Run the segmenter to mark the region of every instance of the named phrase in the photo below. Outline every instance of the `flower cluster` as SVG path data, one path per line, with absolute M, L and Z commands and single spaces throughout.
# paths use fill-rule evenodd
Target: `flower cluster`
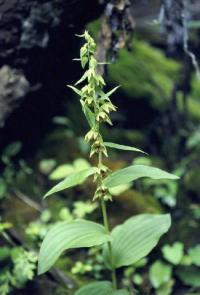
M 86 42 L 82 47 L 80 51 L 80 59 L 81 65 L 83 69 L 87 68 L 82 77 L 77 81 L 75 85 L 79 85 L 86 81 L 86 83 L 80 90 L 73 86 L 69 86 L 80 96 L 80 101 L 85 115 L 91 128 L 85 137 L 86 141 L 91 144 L 91 149 L 90 156 L 101 153 L 107 156 L 107 151 L 102 138 L 99 128 L 101 123 L 107 123 L 113 125 L 109 116 L 111 111 L 116 111 L 116 107 L 112 103 L 109 97 L 117 88 L 117 87 L 107 93 L 103 91 L 105 84 L 103 77 L 98 73 L 98 63 L 95 57 L 96 44 L 91 36 L 90 36 L 87 31 L 82 35 L 78 36 L 85 38 Z

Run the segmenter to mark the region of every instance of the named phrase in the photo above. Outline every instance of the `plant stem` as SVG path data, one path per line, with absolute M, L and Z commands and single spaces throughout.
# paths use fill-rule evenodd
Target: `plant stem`
M 107 231 L 110 232 L 109 228 L 108 219 L 107 215 L 106 204 L 103 198 L 101 200 L 101 204 L 103 219 L 104 225 Z M 113 288 L 116 289 L 117 289 L 117 284 L 116 273 L 115 269 L 111 264 L 112 272 L 112 280 Z M 111 244 L 112 243 L 108 242 L 108 246 L 110 259 L 112 265 L 112 249 Z
M 109 234 L 110 232 L 108 218 L 106 204 L 105 200 L 102 197 L 101 199 L 101 207 L 102 211 L 103 221 L 105 227 L 108 232 Z M 117 281 L 115 268 L 112 265 L 112 247 L 110 242 L 108 242 L 108 247 L 110 259 L 111 264 L 112 274 L 111 272 L 113 288 L 116 289 L 117 289 Z M 102 163 L 102 154 L 100 151 L 99 156 L 99 167 Z M 102 178 L 101 181 L 102 183 Z

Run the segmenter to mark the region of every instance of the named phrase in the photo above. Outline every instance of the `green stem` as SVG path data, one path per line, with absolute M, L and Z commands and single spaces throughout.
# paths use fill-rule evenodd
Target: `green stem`
M 108 219 L 107 212 L 106 203 L 104 199 L 102 197 L 101 200 L 101 206 L 103 218 L 103 222 L 105 227 L 108 232 L 109 234 L 110 232 Z M 112 280 L 113 288 L 116 289 L 117 289 L 117 281 L 115 268 L 111 265 L 112 271 L 111 276 L 112 276 Z M 112 249 L 111 242 L 108 242 L 108 247 L 110 259 L 111 264 L 112 264 Z M 99 153 L 99 167 L 102 163 L 102 153 Z M 101 181 L 102 183 L 102 178 Z
M 101 200 L 101 204 L 103 219 L 104 225 L 107 231 L 110 232 L 109 228 L 108 219 L 107 215 L 106 204 L 103 198 Z M 112 280 L 113 288 L 116 289 L 117 289 L 117 281 L 115 268 L 111 265 L 112 270 Z M 112 264 L 112 247 L 110 242 L 108 242 L 108 247 L 110 259 L 111 264 Z

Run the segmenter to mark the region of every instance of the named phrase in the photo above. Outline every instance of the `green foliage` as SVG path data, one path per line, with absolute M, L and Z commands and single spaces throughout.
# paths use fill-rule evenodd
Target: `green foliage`
M 84 220 L 77 220 L 70 222 L 66 222 L 60 223 L 56 225 L 49 231 L 44 240 L 41 247 L 39 257 L 38 273 L 41 274 L 47 271 L 56 261 L 63 251 L 72 248 L 90 247 L 102 244 L 110 240 L 110 237 L 106 230 L 102 225 L 92 222 Z
M 111 237 L 112 257 L 109 257 L 108 247 L 105 252 L 105 256 L 108 264 L 111 269 L 113 267 L 118 268 L 124 266 L 130 265 L 138 261 L 142 258 L 146 256 L 155 246 L 162 235 L 167 232 L 170 226 L 171 222 L 169 215 L 161 215 L 141 214 L 141 215 L 133 217 L 129 219 L 123 224 L 116 227 L 111 233 Z
M 184 283 L 185 284 L 195 288 L 196 287 L 200 287 L 200 272 L 198 268 L 191 266 L 193 267 L 182 268 L 178 270 L 177 269 L 177 274 L 179 277 Z
M 183 257 L 183 244 L 179 242 L 175 242 L 172 246 L 169 245 L 165 245 L 162 249 L 163 255 L 166 260 L 175 265 L 178 265 L 181 261 Z
M 200 245 L 197 245 L 193 248 L 189 249 L 189 256 L 193 264 L 197 266 L 200 266 Z
M 2 256 L 2 259 L 6 259 L 9 257 L 12 263 L 10 268 L 8 269 L 1 269 L 0 274 L 0 294 L 3 295 L 9 295 L 14 289 L 18 289 L 23 288 L 28 281 L 33 279 L 34 275 L 34 272 L 36 268 L 37 257 L 35 253 L 26 251 L 22 248 L 18 247 L 14 247 L 12 248 L 8 248 L 6 249 L 7 255 L 3 258 Z M 2 249 L 1 247 L 0 250 Z
M 75 172 L 78 172 L 82 170 L 87 169 L 91 167 L 90 163 L 85 159 L 81 158 L 79 158 L 75 160 L 74 161 L 72 164 L 64 164 L 60 165 L 54 170 L 53 170 L 49 176 L 49 179 L 53 180 L 57 180 L 65 178 L 69 175 Z
M 150 271 L 150 279 L 153 286 L 153 287 L 157 289 L 158 288 L 162 286 L 163 284 L 167 283 L 170 279 L 171 278 L 172 270 L 171 266 L 162 262 L 158 260 L 151 266 Z
M 124 49 L 120 50 L 119 56 L 117 62 L 109 66 L 109 74 L 110 80 L 121 85 L 121 89 L 129 96 L 139 98 L 148 97 L 150 103 L 157 107 L 165 105 L 173 87 L 173 84 L 176 79 L 179 68 L 180 67 L 178 63 L 165 57 L 161 50 L 153 48 L 152 46 L 145 42 L 140 40 L 134 40 L 132 47 L 132 51 L 128 51 Z M 142 87 L 140 86 L 142 81 Z
M 96 45 L 93 39 L 87 31 L 82 35 L 78 37 L 85 38 L 85 44 L 81 47 L 79 60 L 82 67 L 85 71 L 82 76 L 75 84 L 75 86 L 69 86 L 80 98 L 81 107 L 90 128 L 85 137 L 90 146 L 90 157 L 96 156 L 98 160 L 97 166 L 80 168 L 80 162 L 77 166 L 77 170 L 73 171 L 69 165 L 57 167 L 49 177 L 56 179 L 62 178 L 65 174 L 69 174 L 66 178 L 51 189 L 45 196 L 45 197 L 65 189 L 73 187 L 82 183 L 90 176 L 94 174 L 94 180 L 96 187 L 93 200 L 98 200 L 101 205 L 104 226 L 93 222 L 81 220 L 73 220 L 69 222 L 59 223 L 49 230 L 45 238 L 40 249 L 38 270 L 39 274 L 46 272 L 53 265 L 64 250 L 83 247 L 101 246 L 104 250 L 105 261 L 112 272 L 112 284 L 109 282 L 102 282 L 90 284 L 80 289 L 75 295 L 87 294 L 94 295 L 129 295 L 128 291 L 124 289 L 120 290 L 117 287 L 117 281 L 115 269 L 124 266 L 131 265 L 147 255 L 156 245 L 161 236 L 169 230 L 171 220 L 169 215 L 156 215 L 144 214 L 132 217 L 127 220 L 123 224 L 119 225 L 110 232 L 109 227 L 106 204 L 110 200 L 112 200 L 111 193 L 113 187 L 117 187 L 122 190 L 127 189 L 127 184 L 140 178 L 147 177 L 154 179 L 179 179 L 174 175 L 166 172 L 160 169 L 149 166 L 139 165 L 132 165 L 126 168 L 113 172 L 103 163 L 104 157 L 108 157 L 107 147 L 127 151 L 144 152 L 136 148 L 104 141 L 101 131 L 101 124 L 107 124 L 112 125 L 110 114 L 118 108 L 111 102 L 110 97 L 119 87 L 116 87 L 107 92 L 104 91 L 105 83 L 103 77 L 99 74 L 98 67 L 99 64 L 95 57 Z M 94 207 L 88 204 L 84 207 L 81 203 L 76 203 L 77 207 L 74 210 L 74 215 L 78 216 L 82 216 L 93 211 Z M 76 267 L 75 271 L 83 272 L 87 271 L 88 266 L 80 263 Z M 160 53 L 156 52 L 151 64 L 154 68 L 154 59 L 160 57 L 160 64 L 165 63 Z M 168 62 L 170 75 L 172 69 L 176 70 L 178 66 Z M 144 54 L 146 48 L 146 44 L 141 43 L 139 51 Z M 157 75 L 153 81 L 158 84 L 162 85 L 160 76 Z M 139 285 L 141 282 L 139 275 L 135 275 L 133 280 Z M 165 85 L 171 86 L 171 79 L 165 80 Z M 64 215 L 69 216 L 69 211 L 65 210 Z M 152 82 L 150 77 L 150 84 L 147 85 L 147 90 Z M 152 76 L 148 72 L 148 77 Z M 127 69 L 131 68 L 126 65 Z

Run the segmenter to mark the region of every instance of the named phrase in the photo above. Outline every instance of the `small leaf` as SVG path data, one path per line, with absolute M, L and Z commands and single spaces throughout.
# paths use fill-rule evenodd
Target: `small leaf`
M 66 250 L 72 248 L 90 247 L 93 246 L 100 245 L 110 240 L 110 236 L 102 225 L 90 221 L 82 220 L 75 220 L 70 222 L 63 222 L 59 223 L 52 228 L 47 234 L 41 246 L 39 256 L 38 273 L 41 274 L 49 270 L 53 265 L 65 249 Z
M 107 93 L 105 95 L 108 97 L 112 95 L 120 86 L 117 86 L 111 90 Z
M 163 254 L 164 258 L 174 265 L 178 265 L 180 262 L 182 258 L 184 253 L 183 252 L 184 248 L 182 243 L 178 242 L 175 242 L 172 246 L 168 245 L 165 245 L 162 249 Z
M 123 145 L 117 144 L 110 142 L 104 142 L 105 146 L 108 147 L 116 149 L 128 151 L 132 151 L 144 153 L 146 154 L 145 152 L 141 150 L 134 147 Z
M 123 184 L 125 184 L 135 180 L 142 177 L 149 177 L 153 179 L 178 179 L 179 177 L 175 175 L 169 173 L 162 170 L 161 169 L 149 166 L 139 165 L 133 165 L 126 168 L 117 171 L 111 174 L 106 178 L 104 179 L 103 184 L 107 187 L 109 188 Z
M 113 290 L 111 282 L 105 281 L 101 281 L 103 282 L 97 282 L 89 284 L 83 287 L 76 292 L 75 295 L 129 295 L 129 293 L 128 291 L 124 289 L 118 290 Z
M 74 91 L 74 92 L 80 96 L 82 96 L 82 92 L 80 90 L 73 86 L 69 85 L 66 86 L 70 88 Z
M 169 281 L 171 277 L 172 273 L 172 267 L 168 264 L 162 262 L 162 261 L 159 260 L 152 264 L 152 265 L 150 268 L 150 272 L 149 274 L 150 280 L 154 288 L 158 288 Z
M 167 232 L 170 226 L 171 222 L 170 215 L 167 214 L 163 215 L 142 214 L 137 216 L 132 217 L 123 224 L 116 227 L 111 233 L 112 260 L 113 261 L 109 261 L 108 248 L 109 247 L 105 246 L 104 253 L 106 260 L 107 264 L 109 267 L 113 266 L 117 268 L 123 266 L 131 265 L 147 255 L 156 245 L 163 234 Z
M 84 182 L 86 178 L 94 174 L 96 170 L 96 168 L 94 167 L 90 167 L 92 168 L 82 170 L 74 173 L 67 177 L 67 178 L 60 182 L 45 194 L 44 198 L 45 198 L 50 195 L 68 188 L 75 186 Z
M 95 116 L 93 112 L 86 106 L 86 105 L 82 108 L 86 118 L 90 127 L 93 128 L 95 125 Z
M 83 75 L 75 84 L 76 85 L 80 84 L 81 83 L 86 79 L 87 79 L 89 72 L 90 71 L 86 71 Z

